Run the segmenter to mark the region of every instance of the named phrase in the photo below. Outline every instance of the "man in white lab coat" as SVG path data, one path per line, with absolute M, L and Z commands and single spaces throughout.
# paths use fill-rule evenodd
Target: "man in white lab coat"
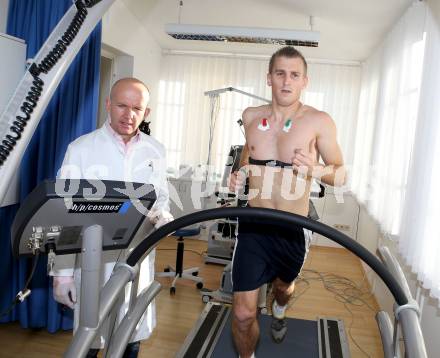
M 156 229 L 173 219 L 169 211 L 169 198 L 166 178 L 165 149 L 158 141 L 139 130 L 139 126 L 146 118 L 151 110 L 148 108 L 149 92 L 145 84 L 135 78 L 123 78 L 114 84 L 106 104 L 108 119 L 102 127 L 75 140 L 69 145 L 58 178 L 113 180 L 153 184 L 156 190 L 157 200 L 147 216 Z M 56 259 L 53 277 L 53 290 L 55 300 L 75 310 L 74 315 L 74 329 L 78 327 L 80 303 L 79 299 L 81 255 L 60 255 Z M 152 303 L 138 324 L 123 357 L 137 357 L 140 340 L 148 338 L 156 324 L 154 303 Z M 109 278 L 116 263 L 125 260 L 131 250 L 144 238 L 146 233 L 140 229 L 127 250 L 103 251 L 101 285 L 103 286 Z M 155 253 L 154 251 L 141 263 L 138 293 L 154 280 L 154 261 Z M 98 348 L 103 348 L 110 333 L 110 323 L 106 321 L 101 330 L 101 335 L 95 341 L 87 357 L 97 357 Z M 131 284 L 127 284 L 125 302 L 121 305 L 117 321 L 120 322 L 128 307 Z

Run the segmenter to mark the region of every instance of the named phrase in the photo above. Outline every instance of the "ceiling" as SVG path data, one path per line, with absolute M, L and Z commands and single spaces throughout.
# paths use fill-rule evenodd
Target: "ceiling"
M 321 32 L 319 48 L 299 48 L 307 58 L 362 61 L 370 54 L 409 6 L 413 0 L 249 0 L 183 0 L 183 5 L 180 10 L 180 22 L 193 24 L 260 27 L 309 30 L 309 15 L 314 16 L 314 30 Z M 186 41 L 173 39 L 164 32 L 164 24 L 169 23 L 177 23 L 179 19 L 179 0 L 123 0 L 128 8 L 144 25 L 163 49 L 191 51 L 224 52 L 230 53 L 271 55 L 277 47 L 272 45 L 241 44 L 233 43 L 219 43 L 200 41 Z

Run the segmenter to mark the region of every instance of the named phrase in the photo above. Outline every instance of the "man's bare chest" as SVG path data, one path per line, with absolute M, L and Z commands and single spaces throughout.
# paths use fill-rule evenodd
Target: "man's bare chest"
M 266 159 L 275 159 L 290 163 L 296 149 L 301 149 L 308 150 L 310 142 L 315 138 L 315 132 L 311 126 L 303 120 L 294 121 L 288 120 L 283 122 L 266 120 L 254 120 L 246 129 L 246 138 L 251 157 L 255 159 L 265 160 Z

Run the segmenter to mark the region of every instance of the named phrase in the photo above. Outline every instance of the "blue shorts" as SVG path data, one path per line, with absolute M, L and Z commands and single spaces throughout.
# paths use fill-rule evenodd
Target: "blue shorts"
M 271 223 L 265 223 L 253 221 L 249 219 L 244 220 L 240 220 L 238 228 L 238 235 L 232 262 L 232 270 L 233 290 L 234 292 L 255 290 L 264 284 L 273 281 L 276 277 L 287 283 L 293 282 L 300 272 L 304 263 L 309 247 L 311 232 L 300 227 L 291 226 L 287 227 L 275 225 Z

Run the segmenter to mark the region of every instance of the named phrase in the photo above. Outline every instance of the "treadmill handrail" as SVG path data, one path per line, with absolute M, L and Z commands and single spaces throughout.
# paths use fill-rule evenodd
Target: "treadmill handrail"
M 401 286 L 408 300 L 409 304 L 404 307 L 396 307 L 394 312 L 397 319 L 401 322 L 402 332 L 405 338 L 407 337 L 405 344 L 406 356 L 411 357 L 427 357 L 427 353 L 424 344 L 420 344 L 423 340 L 419 319 L 420 312 L 418 303 L 413 298 L 409 286 L 402 269 L 394 255 L 390 251 L 388 247 L 384 246 L 379 246 L 378 251 L 383 262 L 387 268 L 397 280 Z
M 128 265 L 133 266 L 142 258 L 145 253 L 151 251 L 158 243 L 162 239 L 180 228 L 211 220 L 228 217 L 249 218 L 278 222 L 282 225 L 291 225 L 300 226 L 322 235 L 339 244 L 352 252 L 368 265 L 382 280 L 388 288 L 399 306 L 407 305 L 409 301 L 405 292 L 397 280 L 381 261 L 361 245 L 346 235 L 326 225 L 299 215 L 273 209 L 263 208 L 235 207 L 233 208 L 219 208 L 206 210 L 183 216 L 163 226 L 146 237 L 131 253 L 127 260 Z M 427 353 L 420 325 L 415 311 L 408 309 L 404 309 L 400 313 L 398 318 L 402 326 L 402 333 L 405 344 L 407 358 L 427 358 Z
M 397 280 L 401 286 L 406 296 L 408 301 L 412 300 L 412 295 L 409 288 L 407 281 L 402 270 L 395 257 L 391 253 L 388 247 L 384 246 L 379 246 L 378 251 L 383 262 L 387 268 L 393 275 Z
M 264 208 L 253 208 L 249 207 L 243 208 L 236 207 L 232 208 L 218 208 L 201 211 L 189 214 L 181 217 L 163 226 L 146 237 L 131 253 L 127 260 L 127 265 L 134 266 L 144 254 L 148 250 L 157 245 L 160 240 L 180 228 L 211 220 L 228 217 L 234 217 L 260 219 L 283 224 L 300 226 L 322 235 L 346 248 L 360 258 L 375 271 L 378 276 L 382 279 L 399 305 L 404 305 L 408 303 L 408 299 L 398 282 L 380 261 L 371 253 L 361 245 L 346 235 L 326 225 L 299 215 L 279 210 Z
M 106 356 L 111 357 L 122 357 L 130 338 L 143 314 L 146 312 L 147 308 L 151 302 L 160 292 L 161 288 L 161 284 L 154 280 L 150 285 L 143 290 L 137 297 L 136 302 L 132 309 L 126 314 L 114 333 L 110 342 Z
M 125 291 L 125 285 L 133 278 L 133 271 L 122 265 L 116 267 L 112 274 L 112 275 L 101 290 L 100 294 L 99 313 L 99 318 L 97 327 L 94 330 L 87 327 L 79 326 L 76 331 L 68 347 L 63 356 L 65 358 L 70 358 L 85 357 L 97 334 L 100 328 L 116 303 L 117 303 L 121 293 Z M 136 267 L 136 275 L 139 271 L 139 267 Z

